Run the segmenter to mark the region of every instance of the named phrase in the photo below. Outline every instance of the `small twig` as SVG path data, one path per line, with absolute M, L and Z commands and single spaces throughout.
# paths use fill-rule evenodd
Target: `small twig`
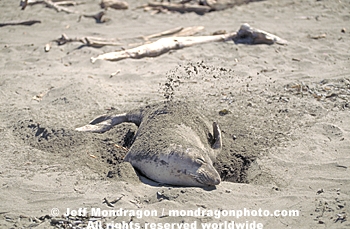
M 0 23 L 0 27 L 7 26 L 21 25 L 25 25 L 29 26 L 37 23 L 41 23 L 41 21 L 39 20 L 28 20 L 26 21 L 18 21 L 8 22 Z
M 21 0 L 20 5 L 22 10 L 24 10 L 28 5 L 43 4 L 47 7 L 51 8 L 57 11 L 58 12 L 64 12 L 69 13 L 76 14 L 80 15 L 79 18 L 84 17 L 93 18 L 95 19 L 97 23 L 102 23 L 107 21 L 109 20 L 102 18 L 105 14 L 104 10 L 96 14 L 84 14 L 77 11 L 71 10 L 60 5 L 73 5 L 80 4 L 70 1 L 53 2 L 50 0 Z
M 20 9 L 24 10 L 26 7 L 28 5 L 43 4 L 50 8 L 54 9 L 58 12 L 62 12 L 71 13 L 78 13 L 77 11 L 73 11 L 67 8 L 60 6 L 60 3 L 56 3 L 51 1 L 52 0 L 21 0 L 20 5 L 22 8 Z
M 317 35 L 310 35 L 308 36 L 312 39 L 316 39 L 317 41 L 317 39 L 326 38 L 326 34 L 324 32 L 323 34 Z
M 102 0 L 100 4 L 101 8 L 106 9 L 111 8 L 119 10 L 124 9 L 128 9 L 128 3 L 123 1 L 115 0 Z
M 101 38 L 90 37 L 74 38 L 69 38 L 66 34 L 62 34 L 61 37 L 55 40 L 54 41 L 59 45 L 63 45 L 67 43 L 74 42 L 78 42 L 82 43 L 87 46 L 92 47 L 99 48 L 103 46 L 116 46 L 121 45 L 121 44 L 113 40 L 108 40 Z
M 183 31 L 183 27 L 176 27 L 176 28 L 168 30 L 158 33 L 146 36 L 141 37 L 145 40 L 148 40 L 154 38 L 160 37 L 163 36 L 172 35 L 181 31 L 182 29 Z
M 186 27 L 182 29 L 182 30 L 177 33 L 176 33 L 173 35 L 179 37 L 184 36 L 192 36 L 198 33 L 203 30 L 204 30 L 204 27 L 202 26 L 194 26 L 192 27 Z
M 134 200 L 131 200 L 128 202 L 132 203 L 139 208 L 141 208 L 141 207 L 138 202 Z
M 122 193 L 121 197 L 118 198 L 112 201 L 109 202 L 112 204 L 114 204 L 121 200 L 125 195 L 123 194 Z
M 204 29 L 204 27 L 202 26 L 195 26 L 193 27 L 185 27 L 187 28 L 181 27 L 177 27 L 173 29 L 168 30 L 158 33 L 146 36 L 143 37 L 144 40 L 149 40 L 149 39 L 161 37 L 170 35 L 175 36 L 191 36 L 195 34 Z
M 73 38 L 75 39 L 69 38 L 68 37 L 66 34 L 62 34 L 61 37 L 55 40 L 54 41 L 59 45 L 63 45 L 67 43 L 74 42 L 79 42 L 84 43 L 82 39 L 78 38 Z
M 24 10 L 28 4 L 28 0 L 21 0 L 20 2 L 21 10 Z
M 153 3 L 148 3 L 148 7 L 154 8 L 156 9 L 160 7 L 161 8 L 171 11 L 176 11 L 181 13 L 190 12 L 194 12 L 201 15 L 206 13 L 210 11 L 212 9 L 208 6 L 200 5 L 196 5 L 188 4 L 190 5 L 185 4 L 181 4 L 165 2 L 151 2 Z
M 79 12 L 75 11 L 73 11 L 64 7 L 60 6 L 60 4 L 55 3 L 50 0 L 44 0 L 44 2 L 47 7 L 55 9 L 57 12 L 61 12 L 62 10 L 62 12 L 71 13 L 79 14 Z
M 63 6 L 75 6 L 81 4 L 86 4 L 83 2 L 67 1 L 58 1 L 60 2 L 55 2 L 56 5 Z
M 117 148 L 119 148 L 127 152 L 129 150 L 127 148 L 116 144 L 113 145 Z
M 159 4 L 159 2 L 155 2 L 147 3 L 149 4 L 142 7 L 145 9 L 152 9 L 161 12 L 163 8 L 164 9 L 170 11 L 174 11 L 182 13 L 189 12 L 194 12 L 198 14 L 203 14 L 212 11 L 218 11 L 227 9 L 238 5 L 247 4 L 251 2 L 258 1 L 262 1 L 260 0 L 213 0 L 209 1 L 209 0 L 205 1 L 195 0 L 197 1 L 189 0 L 181 0 L 180 2 L 176 3 L 170 3 L 170 1 L 166 2 L 161 1 Z M 191 4 L 192 1 L 197 3 Z
M 103 23 L 109 21 L 109 19 L 105 18 L 102 17 L 106 14 L 105 11 L 100 11 L 102 12 L 99 12 L 95 14 L 81 14 L 78 20 L 79 22 L 81 19 L 81 17 L 91 18 L 95 19 L 96 23 Z
M 49 89 L 45 91 L 40 93 L 40 94 L 33 96 L 33 98 L 32 99 L 40 102 L 45 95 L 51 90 L 55 87 L 50 87 Z
M 105 197 L 103 200 L 103 203 L 107 203 L 105 204 L 110 207 L 114 207 L 114 205 L 109 202 Z

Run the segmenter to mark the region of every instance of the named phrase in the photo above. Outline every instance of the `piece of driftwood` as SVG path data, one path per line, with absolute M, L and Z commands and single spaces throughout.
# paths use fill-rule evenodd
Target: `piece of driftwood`
M 128 9 L 128 3 L 123 1 L 115 0 L 101 0 L 100 4 L 101 8 L 106 9 L 111 8 L 119 10 L 122 9 Z
M 234 43 L 247 44 L 266 44 L 270 45 L 275 43 L 278 44 L 283 45 L 287 44 L 287 41 L 277 36 L 259 29 L 252 28 L 249 24 L 246 23 L 242 25 L 237 33 L 237 34 L 233 39 Z
M 263 1 L 261 0 L 204 0 L 206 1 L 200 0 L 183 0 L 176 3 L 170 2 L 171 1 L 166 2 L 160 1 L 162 2 L 151 2 L 147 5 L 142 8 L 149 10 L 154 10 L 161 13 L 163 8 L 169 11 L 174 11 L 182 13 L 189 12 L 194 12 L 201 15 L 211 11 L 217 11 L 222 10 L 233 7 L 239 5 L 245 4 L 256 1 Z
M 110 19 L 104 17 L 106 13 L 104 12 L 106 11 L 101 11 L 95 14 L 81 14 L 79 17 L 78 22 L 80 21 L 82 17 L 91 18 L 95 19 L 96 23 L 103 23 L 109 21 Z
M 91 57 L 91 62 L 93 63 L 100 59 L 103 60 L 113 61 L 117 61 L 128 58 L 139 59 L 145 57 L 156 57 L 165 53 L 171 50 L 175 50 L 180 49 L 191 46 L 205 43 L 212 42 L 224 41 L 232 39 L 237 33 L 232 33 L 230 34 L 211 36 L 184 37 L 172 37 L 162 38 L 154 42 L 136 47 L 131 49 L 124 50 L 116 52 L 112 52 L 103 54 L 96 57 Z
M 7 26 L 21 25 L 25 25 L 29 26 L 37 23 L 41 23 L 41 21 L 39 20 L 27 20 L 25 21 L 16 21 L 8 22 L 0 23 L 0 27 Z
M 73 42 L 77 42 L 81 43 L 86 46 L 98 48 L 105 46 L 116 46 L 121 45 L 121 44 L 114 40 L 110 40 L 101 38 L 91 37 L 73 38 L 69 38 L 66 34 L 62 34 L 62 36 L 54 41 L 59 45 L 63 45 L 67 43 Z
M 28 5 L 43 4 L 47 7 L 56 10 L 57 12 L 61 12 L 72 13 L 79 14 L 79 12 L 71 10 L 67 8 L 60 6 L 60 3 L 58 2 L 54 2 L 50 0 L 21 0 L 20 3 L 21 9 L 24 10 Z
M 53 0 L 53 1 L 56 5 L 65 6 L 75 6 L 81 4 L 85 4 L 85 2 L 68 1 L 64 0 L 59 0 L 57 1 Z
M 261 1 L 263 0 L 206 0 L 205 3 L 206 5 L 210 7 L 212 11 L 216 11 L 223 10 L 234 7 L 235 6 L 241 5 L 243 4 L 247 4 L 251 2 Z
M 171 11 L 174 11 L 182 13 L 189 12 L 194 12 L 201 15 L 206 13 L 210 11 L 212 9 L 208 6 L 191 4 L 184 4 L 165 2 L 151 2 L 146 6 L 144 7 L 156 8 L 154 9 L 161 8 Z
M 64 45 L 64 44 L 73 42 L 82 43 L 83 46 L 98 48 L 105 46 L 121 46 L 122 44 L 116 40 L 114 39 L 107 39 L 95 37 L 87 37 L 73 38 L 69 38 L 66 34 L 62 34 L 58 39 L 52 40 L 55 42 L 59 45 Z M 202 26 L 195 26 L 193 27 L 179 27 L 154 34 L 147 36 L 143 36 L 142 38 L 147 41 L 150 39 L 165 36 L 171 35 L 176 36 L 184 35 L 190 36 L 195 34 L 204 29 L 204 27 Z M 47 52 L 51 49 L 51 45 L 46 43 L 45 50 Z
M 143 36 L 144 41 L 145 40 L 148 40 L 154 38 L 170 35 L 172 35 L 179 32 L 179 31 L 183 30 L 183 27 L 176 27 L 176 28 L 168 30 L 158 33 L 146 36 Z
M 145 40 L 149 40 L 153 38 L 155 38 L 172 35 L 173 36 L 190 36 L 194 35 L 199 32 L 203 30 L 205 28 L 202 26 L 196 26 L 192 27 L 177 27 L 173 29 L 168 30 L 158 33 L 141 37 Z
M 186 37 L 172 37 L 162 38 L 154 42 L 136 47 L 135 48 L 102 54 L 96 57 L 91 57 L 91 62 L 93 63 L 99 60 L 117 61 L 128 58 L 139 59 L 145 57 L 156 57 L 165 53 L 171 50 L 176 50 L 195 45 L 211 42 L 220 42 L 224 41 L 233 40 L 237 43 L 252 44 L 271 44 L 275 43 L 282 44 L 286 44 L 286 41 L 272 34 L 251 27 L 247 24 L 243 24 L 240 28 L 238 32 L 230 33 L 219 35 L 206 36 Z
M 174 34 L 174 36 L 192 36 L 198 33 L 203 30 L 204 30 L 204 27 L 202 26 L 195 26 L 191 27 L 186 27 L 184 28 L 180 31 Z
M 75 2 L 67 1 L 60 1 L 54 2 L 50 0 L 21 0 L 20 3 L 21 9 L 23 10 L 25 9 L 27 5 L 42 4 L 43 4 L 48 7 L 54 9 L 58 12 L 63 12 L 67 13 L 78 14 L 79 16 L 78 21 L 80 21 L 82 17 L 92 18 L 95 19 L 96 23 L 103 23 L 107 21 L 109 21 L 110 20 L 104 17 L 106 11 L 102 11 L 95 14 L 89 14 L 81 13 L 78 11 L 71 10 L 60 5 L 71 5 Z

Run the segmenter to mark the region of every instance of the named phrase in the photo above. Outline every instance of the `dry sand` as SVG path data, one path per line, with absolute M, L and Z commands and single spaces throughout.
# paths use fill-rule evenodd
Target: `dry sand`
M 273 1 L 267 0 L 203 15 L 174 13 L 153 15 L 136 8 L 147 1 L 129 1 L 130 9 L 123 11 L 109 10 L 106 15 L 111 21 L 97 25 L 92 18 L 82 18 L 79 23 L 76 14 L 58 13 L 41 5 L 31 6 L 21 12 L 17 1 L 0 1 L 0 22 L 35 19 L 43 22 L 30 26 L 8 26 L 0 28 L 0 103 L 1 158 L 0 163 L 0 228 L 39 228 L 62 227 L 66 224 L 83 221 L 80 226 L 97 217 L 61 217 L 69 209 L 85 208 L 91 213 L 91 208 L 139 210 L 145 213 L 149 210 L 157 210 L 158 216 L 133 217 L 129 216 L 96 218 L 104 223 L 131 222 L 146 229 L 146 223 L 192 223 L 201 229 L 201 223 L 219 223 L 230 222 L 254 224 L 261 223 L 264 228 L 350 228 L 349 214 L 350 204 L 350 120 L 349 116 L 350 82 L 350 1 L 316 0 Z M 125 151 L 114 144 L 129 146 L 130 140 L 137 129 L 133 124 L 122 124 L 103 134 L 75 133 L 74 128 L 85 124 L 94 117 L 107 112 L 120 113 L 166 99 L 164 95 L 171 95 L 174 100 L 189 101 L 211 120 L 219 121 L 223 135 L 223 149 L 215 165 L 221 174 L 224 181 L 214 189 L 162 186 L 141 177 L 141 182 L 129 163 L 121 163 Z M 66 33 L 69 37 L 93 36 L 107 38 L 118 38 L 126 49 L 129 43 L 141 43 L 140 37 L 180 26 L 205 26 L 204 35 L 220 30 L 236 31 L 242 23 L 270 32 L 289 41 L 289 45 L 236 45 L 232 42 L 205 44 L 168 53 L 156 58 L 128 59 L 117 62 L 98 61 L 92 65 L 89 58 L 108 51 L 120 50 L 122 47 L 80 47 L 77 42 L 59 46 L 53 42 L 50 52 L 44 52 L 44 45 Z M 299 216 L 272 217 L 244 216 L 240 217 L 190 216 L 174 216 L 160 217 L 161 213 L 168 214 L 170 210 L 199 209 L 206 210 L 245 210 L 299 210 Z M 99 12 L 98 1 L 89 0 L 75 9 L 89 13 Z M 104 197 L 110 201 L 123 197 L 112 207 L 103 202 Z M 61 212 L 54 218 L 52 208 L 57 208 Z M 227 114 L 220 115 L 226 108 Z

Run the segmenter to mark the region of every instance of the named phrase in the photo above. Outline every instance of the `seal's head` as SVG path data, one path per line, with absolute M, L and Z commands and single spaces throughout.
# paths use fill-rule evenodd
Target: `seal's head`
M 185 150 L 181 150 L 180 151 L 178 147 L 177 150 L 172 151 L 167 158 L 168 165 L 168 171 L 172 171 L 172 175 L 167 178 L 172 180 L 171 184 L 175 184 L 189 186 L 213 186 L 217 185 L 222 181 L 219 174 L 214 167 L 211 159 L 209 156 L 209 154 L 202 149 L 192 148 L 188 148 Z M 167 182 L 169 183 L 169 179 Z

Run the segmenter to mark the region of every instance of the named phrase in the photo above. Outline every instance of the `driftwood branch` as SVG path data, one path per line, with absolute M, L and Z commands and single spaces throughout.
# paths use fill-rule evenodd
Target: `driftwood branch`
M 128 3 L 123 1 L 115 0 L 101 0 L 100 4 L 101 8 L 106 9 L 111 8 L 119 10 L 124 9 L 122 10 L 127 9 L 128 9 Z
M 174 11 L 182 13 L 189 12 L 194 12 L 201 15 L 206 13 L 210 11 L 212 9 L 208 6 L 198 5 L 188 4 L 184 4 L 165 2 L 151 2 L 153 3 L 148 3 L 148 5 L 144 7 L 146 8 L 147 7 L 151 9 L 155 9 L 156 10 L 160 8 L 165 9 L 170 11 Z
M 157 38 L 159 37 L 171 35 L 174 36 L 191 36 L 203 30 L 205 28 L 202 26 L 195 26 L 193 27 L 179 27 L 172 29 L 168 30 L 158 33 L 141 37 L 145 40 L 149 40 L 153 38 Z
M 60 3 L 58 2 L 54 2 L 50 0 L 21 0 L 20 3 L 21 9 L 24 10 L 28 5 L 43 4 L 47 7 L 56 10 L 57 12 L 61 12 L 72 13 L 79 14 L 79 12 L 71 10 L 67 8 L 60 6 Z
M 79 14 L 79 18 L 78 22 L 82 17 L 93 18 L 98 23 L 103 23 L 107 21 L 108 21 L 108 19 L 104 18 L 105 12 L 103 11 L 99 12 L 96 14 L 87 14 L 81 13 L 78 11 L 71 10 L 65 7 L 60 6 L 63 5 L 74 5 L 78 4 L 78 3 L 70 1 L 64 1 L 54 2 L 50 0 L 21 0 L 20 3 L 21 9 L 24 10 L 28 5 L 43 4 L 47 7 L 51 8 L 57 11 L 58 12 L 62 12 L 74 14 Z
M 244 4 L 247 4 L 253 2 L 260 1 L 264 1 L 262 0 L 206 0 L 205 3 L 207 5 L 212 9 L 210 10 L 217 11 L 224 10 L 236 6 Z
M 103 11 L 99 12 L 95 14 L 81 14 L 79 17 L 78 21 L 80 21 L 82 17 L 91 18 L 95 19 L 96 23 L 103 23 L 109 21 L 110 19 L 104 17 L 106 13 L 104 12 L 106 11 Z
M 235 43 L 248 44 L 266 44 L 270 45 L 275 43 L 278 44 L 283 45 L 287 44 L 287 41 L 277 36 L 259 29 L 252 28 L 249 24 L 246 23 L 242 25 L 237 33 L 237 35 L 233 39 Z
M 18 21 L 8 22 L 0 23 L 0 27 L 7 26 L 21 25 L 25 25 L 29 26 L 37 23 L 41 23 L 41 21 L 39 20 L 27 20 L 25 21 Z
M 59 45 L 64 45 L 68 43 L 74 43 L 72 42 L 80 43 L 83 45 L 79 47 L 85 46 L 97 48 L 100 48 L 104 46 L 122 46 L 122 43 L 119 42 L 115 39 L 108 39 L 96 37 L 84 37 L 76 38 L 78 37 L 73 38 L 69 38 L 66 34 L 62 34 L 58 39 L 52 40 L 52 41 L 57 43 Z M 204 29 L 204 27 L 200 26 L 196 26 L 192 27 L 179 27 L 154 34 L 147 36 L 140 37 L 145 41 L 147 41 L 153 38 L 157 38 L 159 37 L 171 35 L 174 36 L 183 36 L 185 35 L 190 36 L 195 34 Z M 46 53 L 47 52 L 50 51 L 51 47 L 51 41 L 50 43 L 46 44 L 44 49 Z M 136 46 L 135 43 L 134 46 Z M 131 45 L 130 43 L 129 46 Z
M 59 1 L 55 1 L 56 6 L 57 5 L 64 6 L 75 6 L 81 4 L 85 4 L 85 2 L 68 1 L 63 0 Z
M 102 60 L 117 61 L 128 58 L 139 59 L 145 57 L 155 57 L 163 54 L 171 50 L 175 50 L 180 49 L 191 46 L 204 43 L 213 42 L 224 41 L 232 39 L 237 33 L 233 33 L 231 34 L 220 35 L 210 36 L 184 37 L 174 37 L 162 38 L 152 43 L 147 44 L 134 48 L 120 51 L 116 52 L 112 52 L 100 55 L 96 57 L 91 57 L 91 62 L 93 63 L 100 59 Z
M 263 1 L 261 0 L 208 0 L 204 1 L 200 0 L 183 0 L 176 3 L 166 2 L 160 1 L 162 2 L 151 2 L 142 7 L 146 10 L 154 10 L 158 12 L 167 11 L 173 11 L 182 13 L 189 12 L 194 12 L 201 15 L 207 13 L 211 11 L 217 11 L 222 10 L 233 7 L 239 5 L 245 4 L 256 1 Z
M 271 44 L 275 43 L 282 44 L 286 44 L 286 41 L 274 35 L 261 30 L 255 29 L 251 27 L 247 24 L 243 24 L 238 32 L 231 33 L 219 35 L 206 36 L 188 37 L 172 37 L 162 38 L 152 43 L 146 44 L 133 48 L 116 52 L 113 52 L 102 54 L 96 57 L 91 57 L 91 62 L 93 63 L 99 60 L 117 61 L 128 58 L 139 59 L 145 57 L 155 57 L 163 54 L 171 50 L 176 50 L 195 45 L 211 42 L 216 42 L 232 40 L 236 43 L 253 44 Z
M 76 42 L 82 43 L 83 45 L 92 47 L 99 48 L 105 46 L 113 46 L 122 45 L 114 40 L 111 40 L 93 37 L 72 38 L 69 38 L 66 34 L 62 34 L 62 36 L 54 41 L 59 45 L 63 45 L 67 43 Z

